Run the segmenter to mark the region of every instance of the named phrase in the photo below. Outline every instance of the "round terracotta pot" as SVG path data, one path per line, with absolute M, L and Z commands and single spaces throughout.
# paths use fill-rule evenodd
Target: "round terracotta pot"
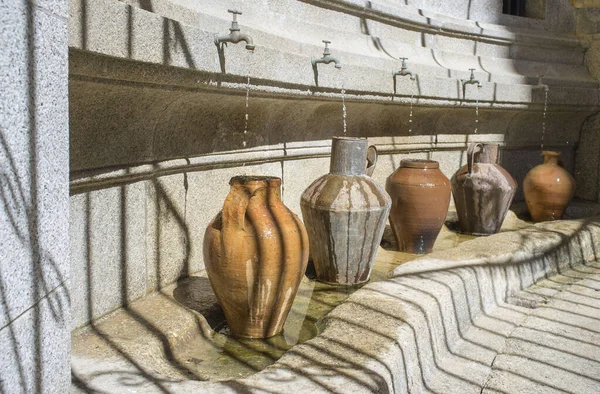
M 497 233 L 501 227 L 517 189 L 517 183 L 511 175 L 501 166 L 497 164 L 498 154 L 498 144 L 492 144 L 472 143 L 467 150 L 467 164 L 457 171 L 451 180 L 453 196 L 455 203 L 461 233 L 473 235 L 488 235 Z
M 221 211 L 209 225 L 204 236 L 204 261 L 212 288 L 223 310 L 232 332 L 235 336 L 249 338 L 266 338 L 276 335 L 282 330 L 307 265 L 308 257 L 308 239 L 302 221 L 281 202 L 281 179 L 274 177 L 239 176 L 230 179 L 231 188 Z
M 537 222 L 555 220 L 561 219 L 573 196 L 575 185 L 574 179 L 562 166 L 559 161 L 560 152 L 551 151 L 543 151 L 544 163 L 535 167 L 527 173 L 523 183 L 523 189 L 527 205 L 533 221 Z
M 401 161 L 400 167 L 387 178 L 386 189 L 392 199 L 392 206 L 389 218 L 399 251 L 421 254 L 430 252 L 445 220 L 450 202 L 450 180 L 440 171 L 438 162 L 430 160 L 414 160 L 410 159 Z
M 355 285 L 368 281 L 386 223 L 391 201 L 385 190 L 366 174 L 368 170 L 367 161 L 373 169 L 378 155 L 374 148 L 367 149 L 367 138 L 333 137 L 330 172 L 314 181 L 304 192 L 301 197 L 301 207 L 310 242 L 310 252 L 317 280 L 336 285 Z

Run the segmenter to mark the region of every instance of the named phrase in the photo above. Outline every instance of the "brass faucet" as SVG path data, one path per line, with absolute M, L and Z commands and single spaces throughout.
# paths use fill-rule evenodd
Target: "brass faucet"
M 410 79 L 413 80 L 416 78 L 413 72 L 409 71 L 407 66 L 407 62 L 406 62 L 408 58 L 402 57 L 398 59 L 403 61 L 402 62 L 401 69 L 400 71 L 394 71 L 393 74 L 392 74 L 394 78 L 399 75 L 400 76 L 410 76 Z
M 341 69 L 341 65 L 340 60 L 336 57 L 331 55 L 330 50 L 328 46 L 331 42 L 327 40 L 326 40 L 321 41 L 325 44 L 325 47 L 323 53 L 323 57 L 321 58 L 311 58 L 311 62 L 314 68 L 315 67 L 320 63 L 327 64 L 334 62 L 335 64 L 335 68 Z
M 463 100 L 466 96 L 466 85 L 471 84 L 473 84 L 477 86 L 477 88 L 481 88 L 482 87 L 481 83 L 477 80 L 476 81 L 474 73 L 475 69 L 474 68 L 470 68 L 472 69 L 468 69 L 471 71 L 470 78 L 469 80 L 461 80 L 463 88 Z
M 225 36 L 220 36 L 215 39 L 215 45 L 219 46 L 222 42 L 225 46 L 228 43 L 236 44 L 242 41 L 246 42 L 246 49 L 253 51 L 255 48 L 255 46 L 252 39 L 249 35 L 240 33 L 240 29 L 237 20 L 237 15 L 242 15 L 242 12 L 235 10 L 228 9 L 228 12 L 233 14 L 233 18 L 230 30 L 230 34 Z

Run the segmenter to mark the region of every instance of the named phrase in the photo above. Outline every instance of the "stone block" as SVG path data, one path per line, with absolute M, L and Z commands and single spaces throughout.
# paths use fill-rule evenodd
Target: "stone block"
M 466 151 L 434 151 L 429 155 L 429 159 L 437 161 L 440 163 L 440 169 L 449 180 L 459 168 L 466 164 Z
M 289 161 L 284 161 L 282 166 L 283 170 L 283 180 L 282 187 L 284 192 L 282 196 L 285 205 L 289 208 L 302 219 L 302 215 L 300 207 L 300 199 L 302 194 L 310 184 L 323 175 L 329 173 L 330 158 L 328 157 Z
M 144 296 L 147 290 L 146 239 L 146 185 L 142 182 L 85 193 L 71 197 L 70 241 L 71 245 L 71 272 L 72 328 L 77 328 L 109 312 Z
M 65 213 L 68 206 L 68 157 L 67 112 L 66 23 L 54 15 L 25 4 L 0 6 L 0 54 L 0 67 L 3 71 L 0 76 L 0 83 L 3 87 L 0 98 L 0 280 L 7 291 L 0 306 L 0 327 L 4 326 L 68 278 L 68 218 Z M 26 26 L 30 19 L 32 26 Z
M 0 359 L 0 391 L 6 394 L 37 393 L 64 393 L 69 392 L 70 380 L 70 338 L 69 315 L 69 298 L 67 284 L 63 283 L 42 299 L 37 304 L 26 311 L 9 325 L 0 329 L 0 347 L 3 351 L 3 355 Z
M 47 10 L 59 17 L 65 19 L 68 17 L 68 13 L 69 1 L 67 0 L 31 0 L 31 2 L 38 6 Z M 61 27 L 66 29 L 66 22 Z

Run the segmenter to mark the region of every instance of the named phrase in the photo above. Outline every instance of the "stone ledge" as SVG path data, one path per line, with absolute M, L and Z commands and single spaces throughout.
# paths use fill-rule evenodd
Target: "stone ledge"
M 419 392 L 423 391 L 477 393 L 504 384 L 507 376 L 493 366 L 497 355 L 503 353 L 505 343 L 519 327 L 521 331 L 531 329 L 541 318 L 553 322 L 543 307 L 539 312 L 507 303 L 540 280 L 561 272 L 564 278 L 584 279 L 585 275 L 596 273 L 600 267 L 587 264 L 598 259 L 596 246 L 600 240 L 600 218 L 544 223 L 523 229 L 466 242 L 454 249 L 433 254 L 398 267 L 389 280 L 370 284 L 353 294 L 320 323 L 321 333 L 315 338 L 292 349 L 273 365 L 246 379 L 210 383 L 187 380 L 169 380 L 142 375 L 127 363 L 96 363 L 96 368 L 110 368 L 112 374 L 99 379 L 107 392 L 118 392 L 119 376 L 137 376 L 136 386 L 144 388 L 145 392 L 188 392 L 194 390 L 219 393 L 252 392 L 287 392 L 292 387 L 296 393 L 333 392 Z M 88 361 L 79 360 L 74 371 L 80 386 L 86 387 L 86 370 L 92 368 Z M 548 296 L 548 291 L 531 288 L 529 292 Z M 506 368 L 505 356 L 497 361 Z M 587 380 L 582 387 L 594 387 Z M 512 346 L 516 338 L 507 343 Z
M 78 171 L 71 173 L 70 194 L 74 195 L 90 191 L 124 185 L 129 183 L 152 179 L 170 175 L 199 171 L 275 162 L 330 157 L 331 140 L 321 140 L 262 146 L 257 148 L 228 151 L 181 159 L 159 161 L 154 163 L 134 165 L 120 168 L 112 168 Z M 486 142 L 499 144 L 505 150 L 536 149 L 537 147 L 530 144 L 505 142 L 503 135 L 491 134 L 478 134 L 476 135 L 457 135 L 378 137 L 369 138 L 369 143 L 376 146 L 381 160 L 386 155 L 402 154 L 437 151 L 465 151 L 471 142 Z M 557 142 L 546 145 L 552 149 L 571 149 L 572 145 Z

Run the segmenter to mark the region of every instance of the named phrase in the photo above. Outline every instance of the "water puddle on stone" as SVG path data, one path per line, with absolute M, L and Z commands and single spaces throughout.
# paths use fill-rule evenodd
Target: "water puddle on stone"
M 184 379 L 216 381 L 246 377 L 259 371 L 274 363 L 295 345 L 309 340 L 318 334 L 322 319 L 361 287 L 337 287 L 314 281 L 304 276 L 282 333 L 274 337 L 263 340 L 238 339 L 231 336 L 222 311 L 214 295 L 209 280 L 205 275 L 199 274 L 184 279 L 175 285 L 133 303 L 127 308 L 123 308 L 74 334 L 72 340 L 72 353 L 80 372 L 95 376 L 109 370 L 116 375 L 123 364 L 132 365 L 139 370 L 145 371 L 155 379 L 180 380 Z M 387 279 L 397 266 L 423 256 L 396 252 L 391 228 L 387 227 L 371 275 L 371 283 Z M 450 249 L 473 237 L 458 235 L 444 227 L 434 247 L 434 251 Z
M 174 292 L 174 298 L 187 307 L 200 312 L 213 328 L 209 337 L 196 338 L 186 342 L 177 353 L 177 358 L 186 363 L 188 368 L 192 369 L 195 375 L 210 380 L 217 380 L 244 377 L 254 374 L 272 364 L 295 345 L 313 338 L 319 333 L 319 321 L 361 287 L 337 287 L 318 282 L 304 277 L 299 288 L 298 292 L 282 333 L 274 337 L 263 340 L 237 339 L 231 335 L 221 310 L 217 305 L 207 279 L 202 279 L 202 289 L 197 278 L 192 277 L 183 281 Z M 424 256 L 394 251 L 395 243 L 389 225 L 385 232 L 371 275 L 370 283 L 387 279 L 395 268 L 409 261 Z M 449 249 L 475 237 L 457 234 L 444 227 L 434 246 L 434 251 Z M 210 311 L 197 303 L 214 303 Z

